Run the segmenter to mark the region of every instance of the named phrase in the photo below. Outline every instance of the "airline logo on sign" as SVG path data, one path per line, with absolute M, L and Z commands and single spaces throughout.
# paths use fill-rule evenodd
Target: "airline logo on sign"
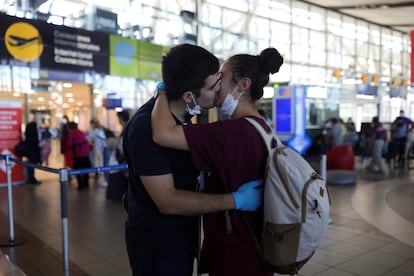
M 32 25 L 28 23 L 23 22 L 20 22 L 10 25 L 5 34 L 5 45 L 8 52 L 16 59 L 20 61 L 26 62 L 30 62 L 35 60 L 39 58 L 42 53 L 44 48 L 42 38 L 38 30 Z

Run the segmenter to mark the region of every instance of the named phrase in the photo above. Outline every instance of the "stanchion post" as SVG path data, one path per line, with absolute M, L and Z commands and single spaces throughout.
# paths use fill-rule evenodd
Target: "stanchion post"
M 67 169 L 63 168 L 60 170 L 61 202 L 61 207 L 62 229 L 62 244 L 64 263 L 64 275 L 67 276 L 69 275 L 69 260 L 68 237 L 68 228 L 67 201 L 67 189 L 68 173 Z
M 322 154 L 321 156 L 320 165 L 321 175 L 325 183 L 326 186 L 327 182 L 327 158 L 326 154 Z
M 10 155 L 5 155 L 6 176 L 7 178 L 8 200 L 8 205 L 9 227 L 9 239 L 6 241 L 0 240 L 0 246 L 13 246 L 25 243 L 27 240 L 19 238 L 16 238 L 14 232 L 14 219 L 13 200 L 13 196 L 12 175 L 12 162 L 10 159 Z
M 14 237 L 14 218 L 13 201 L 12 180 L 12 175 L 11 166 L 10 155 L 6 155 L 5 157 L 6 171 L 7 178 L 8 194 L 8 204 L 9 218 L 10 238 L 10 242 L 13 243 L 15 238 Z

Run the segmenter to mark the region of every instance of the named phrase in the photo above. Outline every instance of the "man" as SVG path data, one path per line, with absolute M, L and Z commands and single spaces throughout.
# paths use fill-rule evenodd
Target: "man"
M 397 158 L 398 166 L 403 168 L 405 164 L 407 143 L 411 143 L 409 136 L 414 126 L 414 124 L 410 118 L 406 117 L 403 110 L 400 110 L 400 116 L 395 119 L 391 126 L 391 141 L 389 147 L 390 157 Z
M 40 165 L 41 161 L 41 154 L 39 142 L 40 142 L 40 128 L 42 121 L 42 114 L 37 111 L 34 115 L 34 120 L 30 122 L 26 125 L 25 134 L 25 139 L 29 149 L 28 158 L 29 162 L 36 165 Z M 26 170 L 27 178 L 26 183 L 30 185 L 39 185 L 42 183 L 35 178 L 35 170 L 31 167 L 27 167 Z
M 212 195 L 196 192 L 198 172 L 193 166 L 190 153 L 172 149 L 162 148 L 152 141 L 151 114 L 155 100 L 154 96 L 138 110 L 127 124 L 124 134 L 123 146 L 129 173 L 129 181 L 127 197 L 128 214 L 125 235 L 130 264 L 134 275 L 167 275 L 192 276 L 194 259 L 197 253 L 198 215 L 231 209 L 255 210 L 261 203 L 262 193 L 255 182 L 248 183 L 233 193 Z M 175 71 L 166 75 L 163 70 L 163 79 L 168 87 L 169 108 L 177 124 L 191 124 L 190 117 L 201 112 L 201 107 L 206 108 L 213 107 L 220 88 L 219 62 L 217 58 L 205 49 L 194 45 L 184 44 L 172 48 L 162 61 L 174 64 Z

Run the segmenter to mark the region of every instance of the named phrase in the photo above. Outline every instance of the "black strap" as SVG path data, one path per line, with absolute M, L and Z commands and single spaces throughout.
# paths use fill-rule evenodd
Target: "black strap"
M 263 249 L 260 243 L 256 237 L 255 235 L 252 227 L 247 220 L 243 214 L 240 214 L 243 219 L 243 220 L 247 226 L 248 229 L 251 235 L 255 245 L 256 249 L 257 252 L 260 258 L 264 263 L 266 265 L 265 257 Z

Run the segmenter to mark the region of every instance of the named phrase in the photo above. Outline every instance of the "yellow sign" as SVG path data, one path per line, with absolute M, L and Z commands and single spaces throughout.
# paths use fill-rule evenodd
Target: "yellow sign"
M 26 62 L 30 62 L 35 60 L 39 58 L 43 51 L 43 44 L 42 39 L 39 32 L 33 25 L 23 22 L 17 22 L 19 23 L 12 24 L 7 30 L 5 34 L 5 44 L 8 51 L 15 59 Z

